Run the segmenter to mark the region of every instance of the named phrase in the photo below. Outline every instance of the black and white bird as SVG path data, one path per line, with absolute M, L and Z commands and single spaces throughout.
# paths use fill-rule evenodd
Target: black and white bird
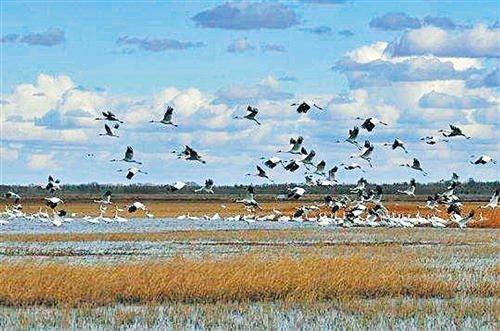
M 404 163 L 406 164 L 402 164 L 399 166 L 403 166 L 408 167 L 412 169 L 420 171 L 425 176 L 429 175 L 428 174 L 427 172 L 422 169 L 421 165 L 419 160 L 415 158 L 413 158 L 413 160 L 412 164 Z
M 420 207 L 420 206 L 417 208 L 427 208 L 431 210 L 434 210 L 439 205 L 438 200 L 439 198 L 437 194 L 433 195 L 435 196 L 428 196 L 426 201 L 426 205 L 424 207 Z
M 466 136 L 459 127 L 456 126 L 449 124 L 450 130 L 448 130 L 442 129 L 437 132 L 441 132 L 443 136 L 448 137 L 462 136 L 466 138 L 466 139 L 470 139 L 471 138 L 470 136 Z
M 267 161 L 264 161 L 264 165 L 271 169 L 274 169 L 278 164 L 282 164 L 282 160 L 279 158 L 275 156 L 267 159 L 264 157 L 262 157 L 260 158 Z
M 310 152 L 305 155 L 302 159 L 296 162 L 302 164 L 308 169 L 309 166 L 314 166 L 314 164 L 312 162 L 313 158 L 315 157 L 316 153 L 314 150 L 311 150 Z M 305 149 L 304 150 L 305 152 Z
M 207 179 L 204 186 L 200 188 L 195 190 L 195 192 L 203 192 L 211 194 L 214 194 L 213 187 L 214 187 L 214 183 L 212 179 Z
M 178 127 L 178 125 L 173 123 L 172 120 L 173 113 L 174 109 L 170 106 L 167 106 L 167 108 L 164 114 L 163 119 L 159 121 L 151 120 L 150 119 L 150 123 L 160 123 L 166 125 L 171 125 L 175 127 Z
M 178 191 L 187 186 L 187 184 L 183 182 L 179 181 L 176 182 L 168 186 L 168 189 L 172 192 Z
M 416 182 L 414 178 L 412 178 L 410 182 L 410 186 L 405 190 L 404 191 L 400 190 L 395 191 L 398 193 L 404 194 L 410 196 L 415 196 Z
M 358 126 L 354 126 L 354 128 L 349 130 L 349 134 L 348 138 L 343 141 L 353 144 L 359 148 L 361 148 L 356 140 L 358 136 L 360 131 Z M 337 143 L 339 143 L 342 141 L 338 140 L 337 139 Z
M 370 132 L 374 129 L 377 124 L 388 125 L 387 123 L 383 122 L 378 119 L 374 117 L 370 117 L 365 119 L 361 117 L 356 117 L 356 119 L 359 119 L 364 120 L 364 121 L 361 126 L 362 128 L 368 130 L 366 131 Z
M 461 228 L 462 228 L 466 227 L 467 223 L 472 219 L 475 213 L 474 211 L 471 211 L 468 216 L 464 217 L 461 214 L 461 209 L 459 204 L 455 203 L 451 203 L 448 207 L 447 212 L 450 216 L 450 220 L 454 222 Z
M 298 154 L 302 154 L 302 149 L 303 137 L 299 135 L 297 139 L 291 138 L 290 141 L 290 146 L 289 150 L 285 151 L 279 150 L 278 153 L 285 153 Z
M 393 143 L 385 143 L 384 146 L 391 146 L 392 150 L 394 150 L 399 147 L 399 148 L 403 149 L 405 153 L 409 153 L 408 152 L 405 147 L 403 142 L 401 140 L 397 139 L 395 139 Z
M 304 188 L 300 187 L 295 187 L 293 188 L 289 188 L 287 191 L 287 198 L 289 199 L 293 199 L 297 200 L 302 197 L 305 193 L 306 192 Z
M 296 109 L 296 110 L 299 114 L 301 113 L 306 114 L 311 108 L 311 107 L 308 103 L 304 102 L 299 103 L 297 102 L 293 103 L 292 102 L 291 106 L 298 106 Z M 320 110 L 323 110 L 323 108 L 315 104 L 313 104 L 314 107 Z
M 65 203 L 60 198 L 54 197 L 50 197 L 52 198 L 45 198 L 45 202 L 47 206 L 53 209 L 54 209 L 60 204 Z
M 347 170 L 353 170 L 358 168 L 359 169 L 363 172 L 367 172 L 357 163 L 351 162 L 350 164 L 346 164 L 342 163 L 338 166 L 344 166 L 344 169 Z
M 61 190 L 60 184 L 61 184 L 59 179 L 54 180 L 54 179 L 50 174 L 48 177 L 48 183 L 45 188 L 47 190 L 51 193 L 53 193 L 56 191 Z
M 101 196 L 101 200 L 94 200 L 95 203 L 106 204 L 114 204 L 111 202 L 111 198 L 112 192 L 110 190 L 106 190 L 108 191 L 103 192 Z
M 425 142 L 426 144 L 430 145 L 434 145 L 438 143 L 439 142 L 449 142 L 449 140 L 444 139 L 435 137 L 433 136 L 427 136 L 420 139 L 420 140 Z
M 235 116 L 232 118 L 237 119 L 247 119 L 255 122 L 259 125 L 261 125 L 261 124 L 256 118 L 257 115 L 259 111 L 258 110 L 258 109 L 249 105 L 247 108 L 247 114 L 244 116 Z
M 326 161 L 322 160 L 315 166 L 316 168 L 316 170 L 312 173 L 321 176 L 325 176 Z
M 498 163 L 490 157 L 486 155 L 481 155 L 478 157 L 471 155 L 471 160 L 469 161 L 471 164 L 478 165 L 482 165 L 486 164 L 490 162 L 494 164 Z
M 196 151 L 194 149 L 187 145 L 185 145 L 185 149 L 184 150 L 180 152 L 174 151 L 171 153 L 176 153 L 178 158 L 182 158 L 189 161 L 197 161 L 202 163 L 203 164 L 207 163 L 206 162 L 206 161 L 202 159 L 201 155 Z
M 363 178 L 365 177 L 361 177 L 358 181 L 356 186 L 355 187 L 350 189 L 351 194 L 352 193 L 356 193 L 363 192 L 366 188 L 366 186 L 368 183 L 366 179 Z
M 242 203 L 246 207 L 252 209 L 258 208 L 262 210 L 262 208 L 257 202 L 255 199 L 255 191 L 253 186 L 249 186 L 247 189 L 245 198 L 241 199 L 238 199 L 234 202 L 238 203 Z
M 125 152 L 124 158 L 120 159 L 113 159 L 109 161 L 113 162 L 122 161 L 131 163 L 142 164 L 142 162 L 135 160 L 134 159 L 134 151 L 132 147 L 131 146 L 127 146 L 127 148 Z
M 106 133 L 100 133 L 99 136 L 107 136 L 116 137 L 118 138 L 119 136 L 113 133 L 111 128 L 106 124 L 104 124 L 104 126 Z
M 267 174 L 264 169 L 263 169 L 258 165 L 256 166 L 257 170 L 257 173 L 253 174 L 252 173 L 248 173 L 247 176 L 254 176 L 263 178 L 267 179 L 272 182 L 275 182 L 270 178 L 269 178 Z
M 335 177 L 339 167 L 335 166 L 329 170 L 327 178 L 324 180 L 321 179 L 317 180 L 317 184 L 321 186 L 334 186 L 337 182 L 336 178 Z
M 127 207 L 128 212 L 130 213 L 137 212 L 135 211 L 140 210 L 147 211 L 147 210 L 146 206 L 142 203 L 138 201 L 135 201 L 134 203 Z
M 6 193 L 5 196 L 7 199 L 11 199 L 15 201 L 15 203 L 19 203 L 19 202 L 21 198 L 21 196 L 11 191 L 10 191 Z
M 369 163 L 370 167 L 372 167 L 371 159 L 371 155 L 372 155 L 374 149 L 374 145 L 372 144 L 367 140 L 365 140 L 364 144 L 359 154 L 357 155 L 351 155 L 350 158 L 358 157 L 363 159 Z
M 500 189 L 496 189 L 493 193 L 490 199 L 488 204 L 484 206 L 481 206 L 481 208 L 489 208 L 494 209 L 498 207 L 498 203 L 499 197 Z
M 120 169 L 116 171 L 119 172 L 127 172 L 126 178 L 130 180 L 134 177 L 137 173 L 148 174 L 148 173 L 141 170 L 135 167 L 132 167 L 126 170 Z
M 291 172 L 294 172 L 300 168 L 300 167 L 299 163 L 294 160 L 290 160 L 287 164 L 283 164 L 284 169 Z
M 115 121 L 120 123 L 124 123 L 116 117 L 115 113 L 114 115 L 111 111 L 105 111 L 107 112 L 102 112 L 103 118 L 95 118 L 95 120 L 100 120 Z

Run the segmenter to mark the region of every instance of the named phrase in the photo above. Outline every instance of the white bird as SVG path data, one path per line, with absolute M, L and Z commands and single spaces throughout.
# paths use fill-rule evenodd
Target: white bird
M 54 209 L 60 204 L 64 203 L 60 198 L 54 197 L 50 197 L 52 198 L 45 198 L 46 204 L 49 207 L 53 209 Z
M 99 136 L 107 136 L 116 137 L 118 138 L 119 136 L 113 133 L 110 127 L 106 124 L 104 124 L 104 126 L 106 133 L 100 133 Z
M 256 117 L 258 113 L 258 109 L 249 105 L 247 108 L 247 113 L 246 115 L 242 117 L 236 116 L 232 117 L 235 119 L 246 119 L 254 121 L 259 125 L 261 125 L 261 123 L 254 117 Z
M 301 160 L 295 161 L 298 163 L 303 164 L 307 169 L 308 167 L 309 166 L 314 166 L 314 164 L 312 162 L 313 158 L 315 157 L 316 153 L 314 150 L 312 150 L 304 156 Z
M 268 179 L 269 181 L 274 182 L 273 180 L 269 178 L 266 172 L 258 165 L 256 166 L 257 170 L 257 173 L 253 174 L 252 173 L 248 173 L 247 176 L 254 176 Z
M 148 173 L 139 169 L 135 167 L 133 167 L 126 170 L 120 169 L 116 171 L 119 172 L 127 172 L 126 178 L 130 180 L 131 179 L 138 173 L 147 174 L 149 174 Z
M 357 168 L 359 168 L 362 172 L 366 172 L 360 165 L 356 163 L 354 163 L 346 164 L 342 163 L 338 166 L 344 166 L 344 169 L 347 170 L 353 170 Z
M 138 201 L 136 201 L 126 209 L 129 211 L 127 212 L 132 213 L 136 211 L 139 210 L 147 211 L 147 210 L 146 206 L 142 203 Z
M 456 126 L 449 124 L 450 130 L 448 130 L 442 129 L 437 132 L 441 132 L 443 136 L 448 137 L 462 136 L 466 138 L 466 139 L 470 139 L 471 138 L 470 136 L 466 136 L 459 127 Z
M 350 158 L 358 157 L 363 159 L 365 160 L 369 163 L 370 167 L 372 167 L 371 158 L 371 153 L 372 155 L 374 149 L 374 145 L 372 144 L 367 140 L 365 140 L 364 144 L 359 154 L 357 155 L 351 155 Z
M 242 199 L 236 200 L 235 202 L 244 204 L 245 206 L 246 207 L 252 209 L 258 208 L 262 210 L 262 208 L 257 202 L 255 199 L 254 194 L 255 194 L 253 186 L 249 186 L 246 193 L 246 197 Z
M 128 145 L 123 159 L 114 159 L 110 160 L 111 162 L 122 161 L 133 163 L 141 164 L 143 163 L 135 160 L 134 159 L 134 151 L 132 147 Z
M 207 179 L 204 186 L 200 188 L 195 190 L 194 192 L 205 192 L 210 194 L 214 194 L 213 187 L 214 187 L 214 183 L 212 179 Z
M 174 151 L 171 153 L 176 153 L 178 158 L 182 158 L 186 160 L 193 161 L 198 161 L 204 164 L 206 163 L 198 153 L 198 152 L 194 150 L 194 149 L 187 145 L 185 145 L 185 149 L 184 150 L 180 152 Z
M 356 119 L 359 119 L 364 120 L 364 121 L 361 126 L 363 128 L 370 132 L 374 129 L 377 124 L 388 125 L 387 123 L 383 122 L 378 119 L 374 117 L 371 117 L 364 119 L 360 117 L 356 117 Z
M 287 195 L 288 199 L 293 199 L 297 200 L 303 196 L 305 192 L 306 192 L 304 188 L 299 187 L 295 187 L 287 190 Z
M 169 190 L 172 192 L 174 192 L 180 190 L 186 186 L 187 184 L 183 182 L 179 181 L 178 181 L 169 186 Z
M 48 183 L 45 188 L 47 190 L 51 192 L 49 193 L 53 193 L 56 191 L 61 190 L 60 183 L 60 179 L 54 180 L 52 176 L 49 175 L 48 178 Z
M 275 156 L 268 159 L 264 162 L 264 165 L 271 169 L 274 169 L 277 165 L 282 163 L 282 160 L 279 158 Z M 265 157 L 261 157 L 261 159 L 266 159 Z
M 363 178 L 365 177 L 362 177 L 358 180 L 357 185 L 357 186 L 351 189 L 350 190 L 351 193 L 357 193 L 362 192 L 365 190 L 366 186 L 368 183 L 366 179 Z
M 279 150 L 278 153 L 285 153 L 298 154 L 302 154 L 302 149 L 303 137 L 299 135 L 297 139 L 291 138 L 290 141 L 290 149 L 286 151 L 283 151 Z
M 405 153 L 409 153 L 408 152 L 405 147 L 403 142 L 401 140 L 397 139 L 395 139 L 393 143 L 385 143 L 384 146 L 391 146 L 392 150 L 394 150 L 399 147 L 399 148 L 403 149 Z
M 499 195 L 500 190 L 498 189 L 496 189 L 493 194 L 488 204 L 484 206 L 481 206 L 481 208 L 489 208 L 493 209 L 497 208 L 498 205 Z
M 172 118 L 174 109 L 171 106 L 167 106 L 167 108 L 164 114 L 164 115 L 163 119 L 159 121 L 151 120 L 150 123 L 159 123 L 167 125 L 171 125 L 175 127 L 178 127 L 178 125 L 177 125 L 172 122 Z
M 321 176 L 325 176 L 325 172 L 326 162 L 323 160 L 316 165 L 316 170 L 312 173 Z
M 482 165 L 486 164 L 490 162 L 494 164 L 498 163 L 490 157 L 486 155 L 481 155 L 478 157 L 473 156 L 475 155 L 471 155 L 472 160 L 468 161 L 472 164 L 477 165 Z
M 449 142 L 449 140 L 438 138 L 437 138 L 433 136 L 427 136 L 420 139 L 420 140 L 425 142 L 426 144 L 433 145 L 437 144 L 439 142 Z
M 412 178 L 410 182 L 410 186 L 405 190 L 404 191 L 398 190 L 397 189 L 397 193 L 401 193 L 410 196 L 415 196 L 414 191 L 415 193 L 416 186 L 416 182 L 414 178 Z
M 343 141 L 353 144 L 359 148 L 361 148 L 356 140 L 358 136 L 360 131 L 358 126 L 354 126 L 354 128 L 349 130 L 349 134 L 348 138 Z M 342 141 L 337 140 L 337 143 L 339 143 Z
M 300 102 L 302 103 L 294 102 L 296 103 L 292 103 L 291 106 L 298 106 L 296 110 L 299 113 L 307 113 L 311 108 L 311 106 L 305 102 Z M 323 110 L 323 108 L 315 104 L 313 104 L 314 107 L 320 110 Z
M 317 181 L 318 185 L 323 186 L 334 186 L 337 182 L 336 178 L 335 180 L 336 172 L 338 171 L 338 167 L 336 166 L 335 166 L 329 170 L 327 179 L 325 180 L 319 180 Z
M 415 170 L 421 171 L 424 176 L 427 176 L 428 174 L 427 172 L 422 169 L 421 165 L 419 160 L 415 158 L 413 158 L 413 160 L 412 164 L 404 163 L 406 164 L 402 164 L 399 166 L 403 166 L 408 167 Z
M 111 201 L 111 194 L 112 194 L 110 190 L 106 190 L 108 191 L 103 192 L 101 196 L 101 200 L 95 200 L 92 202 L 103 204 L 114 204 Z
M 11 199 L 15 201 L 16 204 L 18 204 L 21 198 L 20 195 L 17 194 L 11 191 L 10 191 L 6 193 L 5 196 L 7 199 Z
M 128 219 L 123 217 L 121 217 L 118 215 L 118 211 L 119 212 L 123 211 L 123 209 L 117 208 L 115 210 L 115 214 L 113 220 L 116 222 L 121 223 L 128 222 Z
M 117 116 L 110 111 L 106 111 L 108 112 L 102 112 L 103 118 L 95 118 L 95 120 L 101 120 L 116 121 L 120 123 L 122 123 L 124 122 L 120 120 L 116 117 Z

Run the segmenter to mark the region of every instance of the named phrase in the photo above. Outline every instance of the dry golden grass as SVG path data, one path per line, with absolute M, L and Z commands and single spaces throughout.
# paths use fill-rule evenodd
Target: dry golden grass
M 146 203 L 150 211 L 157 217 L 176 217 L 183 214 L 200 217 L 206 214 L 211 215 L 218 213 L 224 217 L 247 213 L 241 204 L 233 203 L 225 203 L 226 209 L 222 208 L 220 202 L 201 201 L 197 202 L 161 201 L 148 201 Z M 468 214 L 472 209 L 476 211 L 475 222 L 471 223 L 469 227 L 488 228 L 500 228 L 500 207 L 495 210 L 479 208 L 485 203 L 467 203 L 463 209 L 464 214 Z M 398 202 L 400 203 L 389 202 L 385 205 L 390 211 L 399 214 L 406 214 L 415 215 L 419 213 L 424 216 L 436 215 L 446 218 L 447 216 L 445 211 L 440 213 L 433 211 L 417 208 L 423 203 Z M 284 201 L 284 202 L 262 203 L 263 210 L 256 213 L 262 215 L 272 213 L 273 209 L 277 209 L 286 214 L 293 214 L 295 208 L 308 203 L 299 201 Z M 76 213 L 80 216 L 85 215 L 99 215 L 97 205 L 92 203 L 70 202 L 65 204 L 63 208 L 70 212 Z M 33 213 L 38 211 L 39 204 L 27 203 L 23 206 L 26 213 Z M 134 214 L 127 214 L 126 217 L 144 217 L 144 213 L 138 212 Z M 126 202 L 116 202 L 118 206 L 125 207 Z M 108 215 L 114 214 L 114 208 L 110 206 Z M 483 217 L 484 221 L 479 221 L 480 213 Z
M 249 255 L 223 260 L 212 259 L 190 260 L 179 257 L 171 261 L 144 263 L 127 263 L 115 265 L 75 266 L 62 263 L 40 263 L 32 262 L 0 264 L 0 304 L 12 306 L 43 305 L 66 305 L 73 306 L 169 302 L 206 303 L 216 302 L 259 301 L 312 302 L 335 299 L 404 297 L 419 298 L 451 298 L 459 296 L 496 297 L 500 295 L 498 284 L 499 268 L 485 268 L 482 272 L 482 277 L 464 285 L 460 280 L 443 276 L 443 270 L 416 265 L 412 263 L 418 256 L 399 254 L 390 259 L 371 257 L 360 253 L 346 256 L 325 257 L 311 253 L 297 260 L 289 256 L 269 258 L 264 255 Z M 129 320 L 134 316 L 118 316 L 123 321 Z

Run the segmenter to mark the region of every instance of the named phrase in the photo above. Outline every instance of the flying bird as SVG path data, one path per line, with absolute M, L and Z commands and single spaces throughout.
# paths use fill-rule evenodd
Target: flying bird
M 472 160 L 468 161 L 472 164 L 477 165 L 482 165 L 486 164 L 490 162 L 494 164 L 498 163 L 490 157 L 486 155 L 481 155 L 478 157 L 471 155 Z
M 416 182 L 414 178 L 412 178 L 410 182 L 410 186 L 405 190 L 404 191 L 400 190 L 397 190 L 397 194 L 398 193 L 404 194 L 410 196 L 415 196 L 414 191 L 415 193 L 416 186 Z
M 372 167 L 371 158 L 371 153 L 372 155 L 374 149 L 374 145 L 372 144 L 367 140 L 365 140 L 365 142 L 360 152 L 360 154 L 356 155 L 351 155 L 350 158 L 358 157 L 363 159 L 369 163 L 370 167 Z
M 265 171 L 258 165 L 256 166 L 257 170 L 257 173 L 255 174 L 248 173 L 247 176 L 254 176 L 268 179 L 269 181 L 274 182 L 273 180 L 269 178 Z
M 362 128 L 368 130 L 366 131 L 370 132 L 374 129 L 377 124 L 388 125 L 387 123 L 383 122 L 378 119 L 374 117 L 371 117 L 364 119 L 361 117 L 356 117 L 356 119 L 364 120 L 364 121 L 361 126 Z
M 291 138 L 290 141 L 290 149 L 286 151 L 283 151 L 279 150 L 278 153 L 285 153 L 298 154 L 302 154 L 302 149 L 303 137 L 299 135 L 297 139 Z
M 401 140 L 397 139 L 395 139 L 393 143 L 385 143 L 384 146 L 391 146 L 392 150 L 394 150 L 399 147 L 399 148 L 403 149 L 405 153 L 409 153 L 408 152 L 405 147 L 403 142 Z
M 147 211 L 147 210 L 146 206 L 142 203 L 138 201 L 136 201 L 126 209 L 129 211 L 127 212 L 132 213 L 136 211 L 139 210 Z
M 427 176 L 428 174 L 427 172 L 422 169 L 421 165 L 419 160 L 415 158 L 413 158 L 413 160 L 412 164 L 404 163 L 406 164 L 402 164 L 399 166 L 403 166 L 408 167 L 415 170 L 421 171 L 424 176 Z
M 334 186 L 337 182 L 336 178 L 335 180 L 336 172 L 338 171 L 338 167 L 336 166 L 335 166 L 329 170 L 327 179 L 325 180 L 318 180 L 317 183 L 318 185 L 323 186 Z
M 481 208 L 489 208 L 494 209 L 498 207 L 498 203 L 499 197 L 500 189 L 496 189 L 493 193 L 488 204 L 484 206 L 481 206 Z
M 448 130 L 442 129 L 437 132 L 441 132 L 443 136 L 448 137 L 462 136 L 466 138 L 466 139 L 470 139 L 471 138 L 470 136 L 466 136 L 459 127 L 456 126 L 449 124 L 450 130 Z
M 5 196 L 7 199 L 11 199 L 15 201 L 16 205 L 17 204 L 20 202 L 21 196 L 11 191 L 10 191 L 6 193 Z
M 205 192 L 210 194 L 214 194 L 213 188 L 214 184 L 213 180 L 211 179 L 207 179 L 204 186 L 194 191 L 197 192 Z
M 48 177 L 48 183 L 45 188 L 47 190 L 51 193 L 53 193 L 58 190 L 61 190 L 60 184 L 60 180 L 59 179 L 55 180 L 54 179 L 50 174 Z
M 173 184 L 168 186 L 169 190 L 172 192 L 178 191 L 186 186 L 187 186 L 187 184 L 183 182 L 178 181 L 174 183 Z
M 261 125 L 261 123 L 254 117 L 256 117 L 258 113 L 258 109 L 249 105 L 247 108 L 247 113 L 246 115 L 242 117 L 236 116 L 232 117 L 235 119 L 247 119 L 255 122 L 259 125 Z
M 139 169 L 135 167 L 133 167 L 126 170 L 122 170 L 124 169 L 117 170 L 117 172 L 127 172 L 126 178 L 130 180 L 138 173 L 147 174 L 149 173 L 142 171 Z
M 294 160 L 290 160 L 286 165 L 283 165 L 284 169 L 291 172 L 294 172 L 299 169 L 300 165 Z
M 173 123 L 172 120 L 173 113 L 174 109 L 170 106 L 168 106 L 164 114 L 164 115 L 163 119 L 159 121 L 151 120 L 150 123 L 159 123 L 167 125 L 171 125 L 175 127 L 178 127 L 178 125 Z
M 268 159 L 264 162 L 264 165 L 271 169 L 274 169 L 278 164 L 282 163 L 282 160 L 275 156 Z M 265 157 L 261 157 L 261 159 L 266 159 Z
M 194 149 L 187 145 L 185 145 L 185 149 L 184 150 L 180 152 L 174 151 L 171 153 L 176 153 L 178 158 L 182 158 L 186 160 L 194 161 L 198 161 L 204 164 L 206 163 L 198 153 L 198 152 L 194 150 Z
M 114 204 L 111 201 L 111 196 L 112 192 L 110 190 L 106 190 L 108 191 L 103 192 L 101 196 L 101 200 L 94 200 L 95 203 L 106 204 Z
M 342 163 L 338 166 L 344 166 L 344 169 L 347 170 L 353 170 L 358 168 L 363 172 L 367 172 L 358 164 L 353 162 L 349 164 L 346 164 Z
M 123 159 L 113 159 L 109 161 L 113 162 L 122 161 L 131 163 L 142 164 L 142 162 L 135 160 L 134 159 L 134 151 L 132 147 L 130 146 L 127 147 L 127 148 Z
M 358 126 L 354 126 L 354 128 L 349 130 L 349 134 L 348 138 L 343 141 L 353 144 L 359 148 L 361 148 L 356 140 L 358 136 L 360 131 Z M 337 139 L 337 143 L 339 143 L 342 141 L 338 140 Z
M 303 196 L 305 192 L 306 192 L 304 188 L 299 187 L 295 187 L 287 190 L 287 195 L 288 199 L 293 199 L 297 200 Z
M 247 208 L 253 209 L 258 208 L 262 210 L 262 208 L 257 202 L 255 199 L 254 195 L 255 195 L 254 187 L 253 186 L 249 186 L 247 189 L 246 196 L 245 198 L 237 200 L 235 202 L 244 204 Z
M 115 113 L 114 115 L 111 111 L 105 111 L 107 112 L 102 112 L 103 118 L 95 118 L 95 120 L 100 120 L 115 121 L 120 123 L 124 123 L 116 117 Z
M 116 137 L 118 138 L 119 136 L 113 133 L 110 127 L 106 124 L 104 124 L 104 126 L 106 133 L 100 133 L 99 136 L 107 136 Z M 115 127 L 116 129 L 116 126 Z
M 437 138 L 433 136 L 427 136 L 420 139 L 420 140 L 425 142 L 426 144 L 433 145 L 437 144 L 439 142 L 449 142 L 449 140 L 438 138 Z
M 300 103 L 296 102 L 297 103 L 292 103 L 291 106 L 298 106 L 296 110 L 299 114 L 302 113 L 306 114 L 311 108 L 311 106 L 305 102 Z M 323 108 L 315 104 L 313 104 L 314 107 L 320 110 L 323 110 Z
M 47 206 L 53 209 L 54 209 L 60 204 L 64 203 L 60 198 L 54 197 L 50 197 L 52 198 L 45 198 L 45 202 Z

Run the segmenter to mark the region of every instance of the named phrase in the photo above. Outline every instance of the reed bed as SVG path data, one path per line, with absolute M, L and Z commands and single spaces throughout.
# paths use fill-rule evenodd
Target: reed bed
M 480 275 L 472 282 L 463 283 L 460 279 L 447 276 L 445 271 L 412 263 L 418 256 L 404 255 L 395 256 L 391 259 L 380 259 L 375 256 L 370 258 L 362 254 L 328 257 L 312 254 L 305 255 L 299 259 L 287 256 L 269 258 L 264 255 L 251 254 L 223 260 L 208 258 L 200 260 L 191 260 L 179 257 L 169 261 L 138 263 L 125 263 L 114 265 L 73 266 L 65 263 L 38 263 L 33 261 L 18 263 L 3 262 L 0 266 L 0 304 L 6 306 L 28 306 L 35 305 L 58 306 L 109 305 L 117 304 L 188 303 L 249 302 L 257 301 L 310 302 L 334 300 L 369 299 L 406 297 L 413 298 L 498 297 L 500 293 L 498 283 L 500 268 L 496 266 L 483 268 Z

